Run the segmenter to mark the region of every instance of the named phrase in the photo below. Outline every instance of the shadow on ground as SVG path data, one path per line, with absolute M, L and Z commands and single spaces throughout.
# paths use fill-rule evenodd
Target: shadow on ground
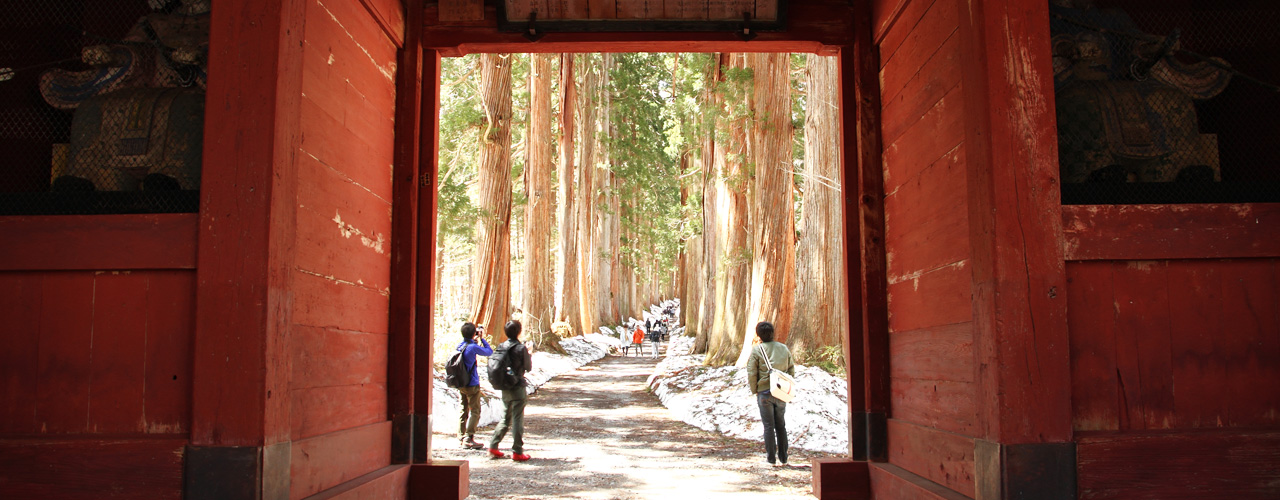
M 506 459 L 489 459 L 485 451 L 457 449 L 453 435 L 436 434 L 434 459 L 470 460 L 472 499 L 531 499 L 570 498 L 595 499 L 754 498 L 811 498 L 809 459 L 832 456 L 793 449 L 792 467 L 774 468 L 765 464 L 762 443 L 729 438 L 676 421 L 644 384 L 657 361 L 649 356 L 611 356 L 557 377 L 532 394 L 526 411 L 525 452 L 535 458 L 522 464 Z M 479 431 L 475 439 L 487 444 L 492 432 L 492 425 Z M 499 447 L 509 453 L 512 439 L 509 435 Z

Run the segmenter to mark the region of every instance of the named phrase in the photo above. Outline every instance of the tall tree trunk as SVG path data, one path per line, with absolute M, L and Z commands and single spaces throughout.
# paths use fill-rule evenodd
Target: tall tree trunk
M 485 115 L 481 135 L 475 198 L 481 214 L 477 221 L 473 284 L 475 288 L 472 304 L 472 316 L 478 324 L 483 324 L 489 332 L 498 333 L 509 317 L 510 297 L 510 226 L 512 191 L 510 161 L 512 104 L 511 99 L 511 57 L 507 54 L 482 54 L 481 59 L 481 89 L 482 109 Z
M 574 188 L 574 111 L 577 94 L 574 78 L 574 54 L 560 54 L 560 124 L 561 134 L 559 142 L 560 158 L 558 169 L 559 184 L 558 205 L 560 251 L 558 255 L 556 294 L 558 304 L 556 320 L 568 322 L 572 330 L 578 333 L 586 333 L 579 310 L 580 302 L 579 294 L 578 218 Z
M 596 172 L 601 174 L 601 205 L 600 218 L 602 238 L 597 243 L 597 249 L 609 257 L 602 258 L 602 271 L 599 278 L 607 281 L 600 289 L 602 299 L 600 303 L 605 323 L 620 324 L 623 318 L 617 302 L 620 291 L 620 268 L 618 260 L 620 254 L 618 217 L 620 213 L 617 194 L 618 182 L 612 168 L 612 152 L 605 149 L 602 142 L 599 149 L 604 158 L 605 168 Z M 603 122 L 600 128 L 612 138 L 615 126 L 609 116 L 612 103 L 609 72 L 613 69 L 614 59 L 613 54 L 604 54 L 601 69 L 601 117 Z
M 553 142 L 551 131 L 551 72 L 550 55 L 533 53 L 530 58 L 529 85 L 530 104 L 528 130 L 526 142 L 525 188 L 527 199 L 525 216 L 526 276 L 524 287 L 524 328 L 541 347 L 553 320 L 553 260 L 550 255 L 554 196 L 552 189 L 553 166 L 552 162 Z
M 751 304 L 743 338 L 743 349 L 736 364 L 745 365 L 757 322 L 770 321 L 775 325 L 775 341 L 785 341 L 790 330 L 794 304 L 795 269 L 795 239 L 792 136 L 790 80 L 790 55 L 785 53 L 754 53 L 748 56 L 748 67 L 754 70 L 753 97 L 752 155 L 755 165 L 750 203 L 752 224 L 750 228 L 753 262 L 751 274 Z
M 579 267 L 581 275 L 579 282 L 580 309 L 584 330 L 598 331 L 602 324 L 599 309 L 597 255 L 596 241 L 599 236 L 595 229 L 596 208 L 598 203 L 595 149 L 596 140 L 596 115 L 599 73 L 590 55 L 583 55 L 582 75 L 583 83 L 579 108 L 581 116 L 578 122 L 580 147 L 578 203 L 578 229 Z
M 714 117 L 723 112 L 718 86 L 722 84 L 722 65 L 727 64 L 726 54 L 714 54 L 707 68 L 701 104 L 704 131 L 700 139 L 701 188 L 702 204 L 701 258 L 694 279 L 700 281 L 700 296 L 698 302 L 684 305 L 685 310 L 695 311 L 688 324 L 696 331 L 696 339 L 692 352 L 698 354 L 707 353 L 716 309 L 716 281 L 719 241 L 718 229 L 720 216 L 718 204 L 720 188 L 723 179 L 716 160 L 717 142 L 716 137 L 720 129 L 719 120 Z
M 842 345 L 845 329 L 849 327 L 847 313 L 843 306 L 846 280 L 835 278 L 843 275 L 843 242 L 839 184 L 840 180 L 840 153 L 838 149 L 840 128 L 838 109 L 838 58 L 809 54 L 807 58 L 808 92 L 805 128 L 805 167 L 800 239 L 797 245 L 796 298 L 795 314 L 787 341 L 798 361 L 810 364 L 817 356 L 821 347 Z
M 750 223 L 747 191 L 750 187 L 750 173 L 747 167 L 748 137 L 746 117 L 728 117 L 725 121 L 729 143 L 724 145 L 717 143 L 715 158 L 718 170 L 724 173 L 726 182 L 718 186 L 718 211 L 722 218 L 717 221 L 717 258 L 720 262 L 716 275 L 716 309 L 710 334 L 706 364 L 720 366 L 736 362 L 741 351 L 748 313 L 752 266 L 751 247 L 748 230 Z M 730 67 L 743 68 L 745 59 L 743 54 L 730 54 Z M 724 104 L 731 106 L 738 104 L 730 101 Z

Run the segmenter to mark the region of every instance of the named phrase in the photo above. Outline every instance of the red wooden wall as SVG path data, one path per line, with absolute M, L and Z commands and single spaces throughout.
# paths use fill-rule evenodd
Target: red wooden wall
M 390 279 L 391 171 L 393 160 L 397 42 L 380 24 L 377 16 L 358 1 L 311 1 L 306 2 L 300 113 L 301 142 L 296 157 L 297 200 L 293 268 L 289 286 L 294 301 L 289 329 L 289 427 L 292 444 L 290 498 L 303 498 L 389 465 L 391 432 L 387 414 L 387 341 Z
M 181 498 L 183 454 L 190 422 L 191 388 L 191 344 L 195 304 L 195 214 L 0 218 L 0 232 L 15 236 L 0 247 L 0 363 L 0 490 L 16 498 Z
M 189 446 L 287 445 L 288 496 L 302 498 L 322 493 L 331 498 L 405 498 L 410 469 L 391 466 L 391 428 L 387 408 L 387 379 L 392 178 L 397 59 L 404 35 L 404 10 L 399 0 L 297 0 L 285 14 L 231 2 L 216 2 L 214 16 L 226 24 L 213 30 L 212 67 L 231 70 L 211 74 L 206 150 L 203 214 L 0 218 L 0 231 L 9 236 L 0 251 L 0 417 L 0 496 L 21 498 L 184 498 L 184 466 Z M 260 254 L 288 266 L 269 293 L 262 287 Z M 295 37 L 303 46 L 274 54 L 252 36 Z M 241 328 L 262 318 L 279 330 L 263 344 L 263 332 Z M 202 289 L 217 300 L 201 305 Z M 254 205 L 260 195 L 270 204 Z
M 880 50 L 885 211 L 885 243 L 887 256 L 892 406 L 888 427 L 889 463 L 905 473 L 889 474 L 873 468 L 874 490 L 883 496 L 899 489 L 915 475 L 970 497 L 975 496 L 974 453 L 977 418 L 975 394 L 969 229 L 967 203 L 964 117 L 961 93 L 959 3 L 951 0 L 893 0 L 873 3 L 874 38 Z
M 1280 322 L 1280 207 L 1269 205 L 1186 205 L 1182 206 L 1068 207 L 1064 214 L 1068 249 L 1069 304 L 1073 422 L 1078 447 L 1080 499 L 1269 498 L 1280 496 Z

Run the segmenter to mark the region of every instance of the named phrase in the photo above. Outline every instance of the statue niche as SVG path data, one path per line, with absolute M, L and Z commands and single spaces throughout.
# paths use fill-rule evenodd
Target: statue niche
M 1172 55 L 1178 48 L 1178 32 L 1164 38 L 1143 34 L 1124 11 L 1094 8 L 1092 0 L 1051 0 L 1050 11 L 1061 180 L 1065 183 L 1106 182 L 1162 182 L 1175 181 L 1212 182 L 1221 180 L 1216 134 L 1200 134 L 1194 100 L 1209 99 L 1221 93 L 1232 77 L 1221 59 L 1186 64 Z
M 55 147 L 52 188 L 56 191 L 132 191 L 197 190 L 200 180 L 209 24 L 209 0 L 149 0 L 153 12 L 139 19 L 129 32 L 118 42 L 84 47 L 80 59 L 92 69 L 81 71 L 51 70 L 40 76 L 40 91 L 46 102 L 59 109 L 74 109 L 69 143 L 64 154 Z

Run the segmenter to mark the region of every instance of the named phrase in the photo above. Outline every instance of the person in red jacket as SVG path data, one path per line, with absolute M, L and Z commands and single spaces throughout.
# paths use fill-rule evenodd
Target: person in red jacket
M 644 337 L 644 331 L 641 326 L 637 325 L 634 331 L 632 339 L 632 345 L 642 356 L 642 352 Z

